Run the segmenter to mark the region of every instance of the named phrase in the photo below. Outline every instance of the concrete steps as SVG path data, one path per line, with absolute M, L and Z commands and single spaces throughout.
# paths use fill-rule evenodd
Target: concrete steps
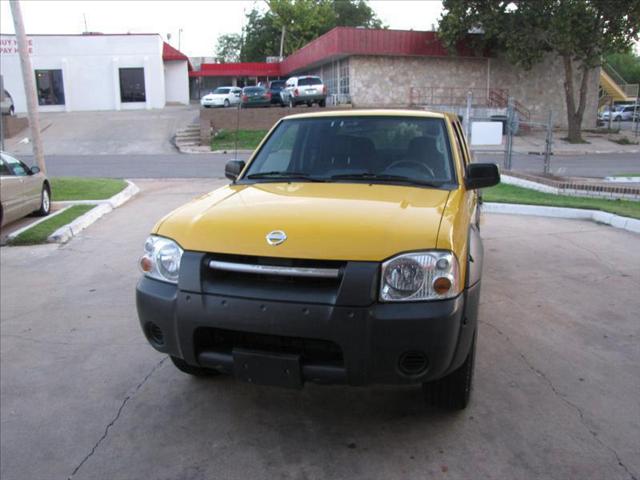
M 188 150 L 194 147 L 199 147 L 201 143 L 200 140 L 200 128 L 199 124 L 190 124 L 185 127 L 181 128 L 176 131 L 175 138 L 175 144 L 179 151 L 183 151 L 183 149 Z

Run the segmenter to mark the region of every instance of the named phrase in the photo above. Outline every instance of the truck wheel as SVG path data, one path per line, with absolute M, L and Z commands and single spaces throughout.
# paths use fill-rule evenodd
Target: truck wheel
M 326 105 L 326 100 L 324 99 L 320 101 L 319 104 L 320 107 L 325 107 Z
M 447 376 L 432 382 L 423 383 L 423 389 L 426 403 L 430 405 L 452 410 L 461 410 L 467 407 L 470 399 L 475 361 L 475 353 L 476 337 L 474 334 L 474 339 L 467 357 L 462 365 L 456 370 Z
M 224 107 L 227 108 L 230 106 L 230 101 L 227 99 L 225 99 L 224 102 Z
M 309 101 L 308 103 L 307 101 L 307 105 L 310 109 L 311 106 L 312 108 L 313 102 Z
M 50 194 L 50 190 L 49 185 L 45 183 L 42 188 L 41 197 L 41 201 L 39 209 L 34 212 L 36 216 L 45 216 L 49 215 L 51 206 Z
M 216 370 L 199 367 L 197 367 L 187 364 L 184 360 L 174 356 L 170 356 L 172 362 L 177 369 L 184 373 L 194 376 L 201 377 L 221 375 L 219 374 L 221 373 Z
M 289 98 L 289 108 L 294 108 L 296 106 L 295 103 L 292 98 Z

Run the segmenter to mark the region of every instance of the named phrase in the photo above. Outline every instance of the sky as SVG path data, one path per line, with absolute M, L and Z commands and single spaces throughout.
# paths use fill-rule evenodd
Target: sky
M 250 11 L 254 5 L 265 7 L 265 1 L 177 1 L 55 1 L 21 0 L 21 8 L 27 34 L 37 34 L 82 33 L 85 29 L 85 17 L 88 31 L 107 33 L 160 33 L 166 41 L 168 33 L 172 36 L 169 43 L 189 56 L 213 56 L 217 38 L 220 34 L 240 32 L 244 19 L 244 12 Z M 396 29 L 430 30 L 433 25 L 437 25 L 442 9 L 441 1 L 374 0 L 369 3 L 378 16 L 389 28 Z M 14 29 L 8 0 L 0 0 L 0 33 L 13 35 Z

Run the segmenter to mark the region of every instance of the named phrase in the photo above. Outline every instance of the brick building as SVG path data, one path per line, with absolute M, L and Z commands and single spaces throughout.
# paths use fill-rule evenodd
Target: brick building
M 275 79 L 304 74 L 319 75 L 328 87 L 330 103 L 350 103 L 356 107 L 390 107 L 425 106 L 444 109 L 455 109 L 464 104 L 467 92 L 472 91 L 474 105 L 480 107 L 503 108 L 509 95 L 515 99 L 521 116 L 543 119 L 552 109 L 557 126 L 566 126 L 566 107 L 564 93 L 564 71 L 561 62 L 550 57 L 528 71 L 517 68 L 498 56 L 487 54 L 477 54 L 461 41 L 455 54 L 449 52 L 434 32 L 365 29 L 345 27 L 337 27 L 306 45 L 280 62 L 260 63 L 202 64 L 199 70 L 190 72 L 192 97 L 197 97 L 212 88 L 222 85 L 250 85 Z M 591 73 L 584 120 L 584 126 L 595 125 L 598 102 L 598 71 Z

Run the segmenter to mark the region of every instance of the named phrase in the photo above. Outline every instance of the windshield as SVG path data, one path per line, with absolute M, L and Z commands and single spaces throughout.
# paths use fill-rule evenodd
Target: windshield
M 401 182 L 439 186 L 453 183 L 455 179 L 445 121 L 439 118 L 364 116 L 360 117 L 348 117 L 296 119 L 282 121 L 255 157 L 243 178 L 250 180 L 299 179 L 311 181 L 365 181 L 370 183 Z
M 316 77 L 303 77 L 298 80 L 298 86 L 303 86 L 318 85 L 322 84 L 322 82 L 320 78 Z
M 264 88 L 260 87 L 247 87 L 243 90 L 245 94 L 247 94 L 264 93 L 266 90 Z
M 217 88 L 211 93 L 214 94 L 227 94 L 230 92 L 230 88 Z

